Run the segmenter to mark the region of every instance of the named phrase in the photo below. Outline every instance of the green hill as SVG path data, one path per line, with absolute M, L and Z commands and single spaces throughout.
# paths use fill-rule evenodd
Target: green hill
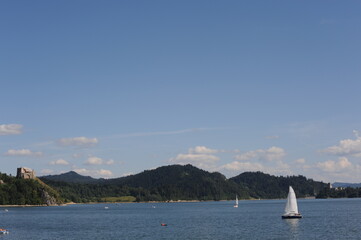
M 323 189 L 328 186 L 326 183 L 314 181 L 303 176 L 289 176 L 285 177 L 281 176 L 274 176 L 260 172 L 245 172 L 241 174 L 229 179 L 239 184 L 243 184 L 249 189 L 249 193 L 252 198 L 274 199 L 277 198 L 286 198 L 288 193 L 288 187 L 291 186 L 294 188 L 297 197 L 312 197 L 317 195 Z
M 179 165 L 172 165 L 160 167 L 154 170 L 148 170 L 138 174 L 116 179 L 109 180 L 108 183 L 111 184 L 123 185 L 135 188 L 141 188 L 149 190 L 154 194 L 160 195 L 164 200 L 176 200 L 180 199 L 185 200 L 211 200 L 234 199 L 236 194 L 242 198 L 249 198 L 247 191 L 241 184 L 236 184 L 226 179 L 226 177 L 218 172 L 212 173 L 202 170 L 191 165 L 187 165 L 183 166 Z
M 69 178 L 63 178 L 70 175 L 62 175 L 62 181 L 58 181 L 53 179 L 61 179 L 47 176 L 40 178 L 45 182 L 59 191 L 62 196 L 70 201 L 77 202 L 100 201 L 105 198 L 114 197 L 133 196 L 138 201 L 154 201 L 187 200 L 211 200 L 234 199 L 236 194 L 241 198 L 249 198 L 247 189 L 242 186 L 226 179 L 226 177 L 219 173 L 211 173 L 197 168 L 190 165 L 183 166 L 179 165 L 163 166 L 153 170 L 148 170 L 141 173 L 125 177 L 107 180 L 101 179 L 85 183 L 75 182 L 71 182 Z
M 234 199 L 236 194 L 241 199 L 257 198 L 270 199 L 287 197 L 289 184 L 294 188 L 298 197 L 309 197 L 314 196 L 328 185 L 324 183 L 314 181 L 303 176 L 295 176 L 279 177 L 259 172 L 246 172 L 232 178 L 228 179 L 223 175 L 217 172 L 212 173 L 202 170 L 191 165 L 171 165 L 157 168 L 153 170 L 147 170 L 137 174 L 125 177 L 110 179 L 96 179 L 82 176 L 74 172 L 53 176 L 48 176 L 40 177 L 43 181 L 57 190 L 61 196 L 69 201 L 78 202 L 95 202 L 108 201 L 105 199 L 125 199 L 138 201 L 203 200 L 227 200 Z
M 99 183 L 105 179 L 96 179 L 89 176 L 83 176 L 73 171 L 71 171 L 69 172 L 57 175 L 54 175 L 42 176 L 41 179 L 45 179 L 53 181 L 65 182 L 74 183 Z
M 55 190 L 48 186 L 39 179 L 21 179 L 9 176 L 5 174 L 0 173 L 0 179 L 2 182 L 0 185 L 0 205 L 54 205 L 62 203 L 59 194 Z

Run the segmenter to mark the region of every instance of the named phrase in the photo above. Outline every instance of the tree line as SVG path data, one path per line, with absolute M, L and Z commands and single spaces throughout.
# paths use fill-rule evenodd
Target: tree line
M 76 173 L 45 177 L 41 178 L 44 182 L 57 190 L 62 197 L 68 201 L 75 202 L 100 202 L 108 198 L 112 198 L 129 197 L 135 201 L 166 201 L 189 200 L 198 200 L 202 201 L 211 200 L 230 200 L 235 199 L 236 194 L 240 199 L 265 199 L 286 198 L 288 193 L 288 188 L 291 184 L 295 190 L 298 197 L 313 197 L 318 195 L 322 190 L 328 186 L 326 183 L 314 181 L 303 176 L 290 176 L 282 177 L 274 176 L 260 172 L 246 172 L 232 178 L 228 179 L 223 175 L 217 172 L 211 173 L 197 168 L 191 165 L 172 165 L 170 166 L 165 166 L 152 170 L 147 170 L 138 174 L 120 178 L 112 179 L 101 179 L 97 180 L 88 177 L 84 178 Z
M 333 188 L 327 187 L 325 188 L 317 194 L 316 198 L 356 198 L 361 197 L 361 189 L 360 187 L 356 188 L 347 187 L 345 188 Z

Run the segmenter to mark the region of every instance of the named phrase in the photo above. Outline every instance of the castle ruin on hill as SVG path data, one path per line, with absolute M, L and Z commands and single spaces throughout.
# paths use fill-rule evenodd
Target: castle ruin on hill
M 19 167 L 21 168 L 17 168 L 17 178 L 28 179 L 35 179 L 36 175 L 35 176 L 35 171 L 29 168 L 23 167 Z

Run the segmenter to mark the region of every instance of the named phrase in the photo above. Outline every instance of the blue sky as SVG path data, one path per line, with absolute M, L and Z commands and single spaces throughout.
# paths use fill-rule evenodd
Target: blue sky
M 74 170 L 84 175 L 109 178 L 118 177 L 169 164 L 192 164 L 209 171 L 219 171 L 229 178 L 245 171 L 261 171 L 277 175 L 301 174 L 317 180 L 361 182 L 361 115 L 359 104 L 361 100 L 361 46 L 361 3 L 356 1 L 110 1 L 4 1 L 0 2 L 0 148 L 1 172 L 15 174 L 17 167 L 24 166 L 36 169 L 37 175 L 56 174 Z

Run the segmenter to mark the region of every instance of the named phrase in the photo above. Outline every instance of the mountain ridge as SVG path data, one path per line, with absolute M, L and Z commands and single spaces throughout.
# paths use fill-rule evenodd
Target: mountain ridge
M 42 179 L 44 179 L 43 178 L 55 181 L 62 181 L 72 183 L 89 183 L 96 182 L 104 180 L 103 178 L 96 179 L 89 176 L 85 176 L 78 173 L 74 171 L 70 171 L 65 173 L 54 175 L 49 175 L 38 177 Z
M 138 201 L 159 201 L 182 200 L 227 200 L 234 199 L 236 194 L 240 199 L 261 198 L 265 199 L 276 198 L 283 198 L 287 196 L 289 185 L 293 185 L 298 197 L 305 197 L 316 196 L 321 189 L 327 186 L 327 184 L 309 179 L 303 176 L 295 176 L 279 177 L 259 172 L 248 172 L 242 173 L 232 178 L 227 179 L 224 175 L 218 172 L 209 172 L 198 168 L 189 164 L 187 165 L 172 165 L 164 166 L 151 170 L 146 170 L 140 173 L 124 177 L 108 179 L 97 179 L 83 176 L 74 172 L 53 176 L 45 176 L 41 177 L 42 180 L 62 193 L 64 198 L 85 202 L 88 201 L 97 201 L 103 197 L 113 197 L 132 196 Z

